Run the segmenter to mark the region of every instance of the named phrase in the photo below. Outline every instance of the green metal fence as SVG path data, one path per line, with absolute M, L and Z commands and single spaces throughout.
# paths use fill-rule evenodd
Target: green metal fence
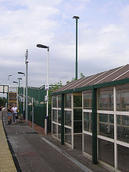
M 34 107 L 34 123 L 44 128 L 44 121 L 46 114 L 46 106 L 45 99 L 46 91 L 44 87 L 42 89 L 34 87 L 29 87 L 28 90 L 28 120 L 31 121 L 32 121 L 32 106 Z M 20 114 L 24 114 L 25 112 L 23 110 L 23 101 L 24 103 L 23 98 L 25 97 L 24 93 L 25 91 L 23 87 L 22 87 L 18 89 L 19 105 L 19 112 Z M 33 106 L 32 103 L 32 99 L 33 97 L 33 103 L 34 101 Z

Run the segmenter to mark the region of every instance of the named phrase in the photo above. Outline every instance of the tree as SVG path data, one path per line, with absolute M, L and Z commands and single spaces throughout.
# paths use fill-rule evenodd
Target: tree
M 77 79 L 74 78 L 73 77 L 71 81 L 66 81 L 66 85 L 67 84 Z M 84 78 L 85 76 L 81 71 L 80 76 L 80 78 Z
M 0 97 L 0 106 L 5 106 L 5 105 L 7 101 L 8 100 L 4 97 L 2 97 L 4 98 Z
M 84 78 L 85 76 L 81 71 L 80 76 L 80 78 Z
M 52 98 L 51 94 L 55 91 L 63 86 L 62 81 L 61 81 L 59 82 L 58 82 L 54 84 L 51 85 L 49 91 L 49 104 L 51 104 L 51 98 Z

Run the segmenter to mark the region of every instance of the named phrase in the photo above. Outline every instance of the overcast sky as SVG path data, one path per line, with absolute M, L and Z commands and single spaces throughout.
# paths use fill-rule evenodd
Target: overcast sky
M 50 46 L 50 66 L 49 83 L 55 83 L 59 81 L 65 82 L 72 79 L 75 75 L 75 20 L 71 18 L 75 15 L 80 16 L 79 23 L 79 73 L 82 73 L 87 76 L 129 63 L 129 0 L 0 0 L 0 84 L 7 84 L 9 81 L 11 83 L 18 78 L 17 72 L 20 71 L 25 72 L 25 63 L 24 61 L 26 48 L 29 52 L 29 86 L 40 86 L 45 83 L 47 51 L 43 49 L 36 48 L 36 44 L 39 43 Z M 8 75 L 10 74 L 13 75 L 8 82 Z

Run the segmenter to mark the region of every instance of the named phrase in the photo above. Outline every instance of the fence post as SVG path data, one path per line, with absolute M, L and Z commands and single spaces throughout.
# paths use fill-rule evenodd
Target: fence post
M 32 97 L 32 128 L 34 128 L 34 101 Z

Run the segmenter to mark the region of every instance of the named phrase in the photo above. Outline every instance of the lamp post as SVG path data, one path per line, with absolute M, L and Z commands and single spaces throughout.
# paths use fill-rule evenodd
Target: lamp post
M 17 108 L 18 106 L 18 86 L 17 88 Z M 17 81 L 13 81 L 13 83 L 18 84 L 18 82 Z
M 20 89 L 20 81 L 23 79 L 21 78 L 17 78 L 18 80 L 18 86 Z
M 11 75 L 8 75 L 8 81 L 11 79 L 9 78 L 13 75 L 9 74 Z
M 9 88 L 11 86 L 10 81 L 10 77 L 13 75 L 9 74 L 8 77 L 8 82 Z
M 23 114 L 25 120 L 25 86 L 23 86 Z M 25 76 L 25 73 L 21 72 L 18 72 L 18 74 Z
M 27 49 L 25 54 L 25 58 L 26 70 L 26 116 L 25 114 L 26 118 L 26 122 L 28 122 L 28 49 Z
M 47 103 L 46 112 L 45 125 L 45 134 L 47 134 L 47 126 L 48 112 L 48 97 L 49 83 L 48 79 L 49 77 L 49 47 L 45 45 L 39 44 L 37 44 L 38 49 L 39 48 L 42 48 L 47 49 L 48 54 L 47 61 L 47 68 L 46 81 L 45 89 L 47 90 L 46 99 L 46 105 Z
M 76 21 L 76 56 L 75 69 L 75 78 L 77 81 L 78 77 L 78 23 L 79 17 L 77 16 L 73 16 L 73 19 L 77 20 Z

